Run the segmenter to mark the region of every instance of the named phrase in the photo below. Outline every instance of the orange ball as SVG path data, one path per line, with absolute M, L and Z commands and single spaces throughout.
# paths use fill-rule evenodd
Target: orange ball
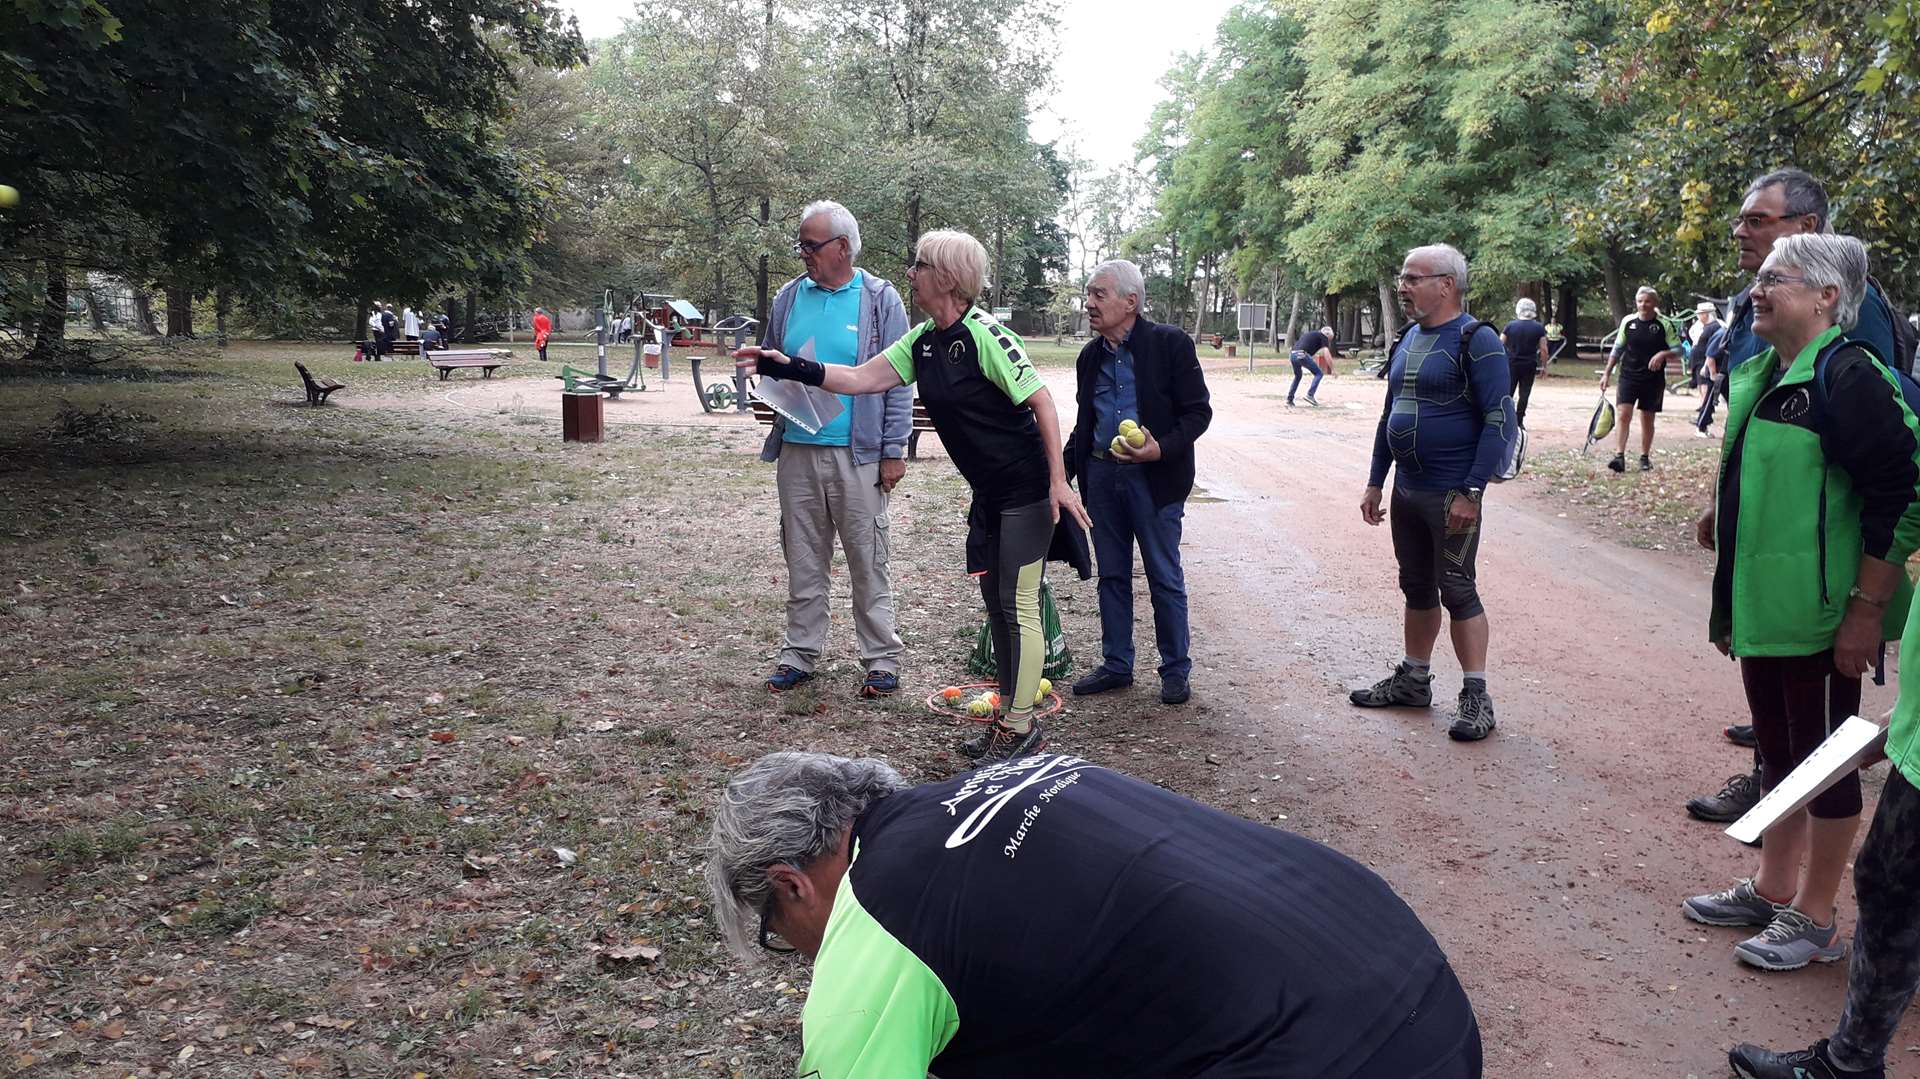
M 948 686 L 941 691 L 941 695 L 945 700 L 952 701 L 960 699 L 963 695 L 962 690 L 954 686 Z

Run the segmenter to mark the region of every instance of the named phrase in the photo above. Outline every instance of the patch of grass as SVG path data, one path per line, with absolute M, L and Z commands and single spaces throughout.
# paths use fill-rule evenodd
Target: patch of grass
M 1719 445 L 1700 443 L 1673 448 L 1655 448 L 1653 472 L 1613 473 L 1605 467 L 1611 454 L 1598 446 L 1590 456 L 1564 450 L 1530 456 L 1521 479 L 1549 497 L 1567 504 L 1570 510 L 1592 518 L 1601 529 L 1628 546 L 1661 549 L 1692 548 L 1694 520 L 1710 502 L 1719 463 Z

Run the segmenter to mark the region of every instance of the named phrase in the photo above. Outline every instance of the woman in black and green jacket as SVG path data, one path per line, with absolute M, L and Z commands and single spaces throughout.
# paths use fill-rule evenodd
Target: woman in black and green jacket
M 1898 638 L 1913 591 L 1902 567 L 1920 543 L 1920 430 L 1897 381 L 1872 350 L 1846 339 L 1866 290 L 1866 248 L 1852 237 L 1801 233 L 1778 241 L 1754 280 L 1755 332 L 1773 346 L 1733 372 L 1716 505 L 1701 519 L 1699 541 L 1717 552 L 1709 635 L 1720 651 L 1738 658 L 1762 758 L 1762 786 L 1775 786 L 1861 704 L 1861 676 L 1876 663 L 1884 641 Z M 1736 946 L 1736 957 L 1761 969 L 1788 970 L 1845 956 L 1833 914 L 1862 806 L 1859 778 L 1852 773 L 1767 834 L 1757 875 L 1726 890 L 1686 900 L 1687 916 L 1707 924 L 1762 927 L 1763 931 Z

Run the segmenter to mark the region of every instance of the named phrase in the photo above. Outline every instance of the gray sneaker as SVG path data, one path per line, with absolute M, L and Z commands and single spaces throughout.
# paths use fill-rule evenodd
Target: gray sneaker
M 1760 933 L 1741 942 L 1734 949 L 1735 958 L 1750 965 L 1772 971 L 1798 970 L 1812 962 L 1835 962 L 1846 956 L 1846 943 L 1837 934 L 1837 920 L 1824 927 L 1816 926 L 1809 917 L 1789 905 L 1778 908 L 1770 924 Z
M 1447 732 L 1452 739 L 1460 741 L 1473 741 L 1482 740 L 1492 733 L 1496 726 L 1494 709 L 1490 696 L 1484 687 L 1470 684 L 1461 690 L 1458 700 L 1457 713 Z
M 1743 879 L 1730 888 L 1717 892 L 1694 896 L 1684 901 L 1683 910 L 1687 918 L 1706 925 L 1728 927 L 1761 927 L 1771 925 L 1778 911 L 1786 908 L 1759 896 L 1751 879 Z
M 1398 664 L 1391 675 L 1370 687 L 1350 692 L 1350 700 L 1354 705 L 1371 708 L 1396 706 L 1429 707 L 1432 701 L 1431 672 L 1416 673 L 1405 663 Z

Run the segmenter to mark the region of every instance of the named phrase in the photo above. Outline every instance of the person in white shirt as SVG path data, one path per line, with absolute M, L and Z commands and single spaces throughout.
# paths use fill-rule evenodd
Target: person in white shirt
M 413 341 L 419 341 L 421 334 L 421 324 L 417 313 L 409 306 L 404 306 L 402 315 L 403 333 L 406 340 Z

